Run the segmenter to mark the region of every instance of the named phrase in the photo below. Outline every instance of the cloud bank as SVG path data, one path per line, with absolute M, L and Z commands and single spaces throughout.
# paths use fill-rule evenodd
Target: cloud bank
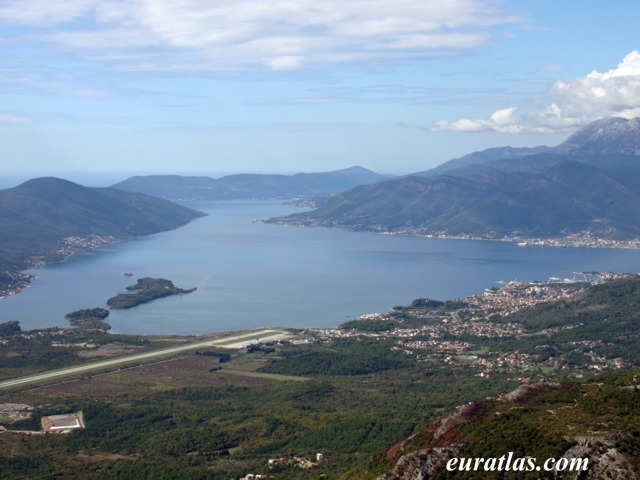
M 492 41 L 492 27 L 522 22 L 520 18 L 498 7 L 496 0 L 451 0 L 444 2 L 417 0 L 348 0 L 272 0 L 268 2 L 240 0 L 66 0 L 59 2 L 48 0 L 5 0 L 0 3 L 0 24 L 23 27 L 26 31 L 21 38 L 15 32 L 11 38 L 43 42 L 125 68 L 144 70 L 225 70 L 252 69 L 291 70 L 315 66 L 409 59 L 465 51 Z
M 640 52 L 635 50 L 624 57 L 617 67 L 604 72 L 593 71 L 584 77 L 557 81 L 551 86 L 547 94 L 550 105 L 543 110 L 530 112 L 518 115 L 516 106 L 495 111 L 488 119 L 468 119 L 464 118 L 454 121 L 439 121 L 434 124 L 433 131 L 469 132 L 528 133 L 551 133 L 568 132 L 593 120 L 609 116 L 632 118 L 640 115 Z

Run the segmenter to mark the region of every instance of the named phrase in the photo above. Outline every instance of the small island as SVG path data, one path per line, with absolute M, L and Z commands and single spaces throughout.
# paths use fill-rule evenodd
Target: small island
M 109 310 L 102 308 L 91 308 L 89 309 L 81 309 L 70 313 L 64 316 L 70 321 L 71 325 L 89 330 L 97 330 L 106 331 L 112 327 L 104 321 L 109 315 Z
M 161 298 L 169 296 L 190 293 L 198 288 L 184 289 L 175 287 L 172 281 L 166 279 L 145 277 L 137 280 L 136 284 L 126 288 L 129 293 L 121 293 L 107 300 L 107 305 L 112 309 L 126 309 Z

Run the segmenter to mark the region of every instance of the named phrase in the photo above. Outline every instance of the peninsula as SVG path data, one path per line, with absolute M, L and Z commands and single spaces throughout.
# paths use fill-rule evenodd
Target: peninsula
M 476 152 L 459 159 L 454 159 L 432 170 L 356 187 L 333 196 L 311 211 L 305 211 L 266 221 L 277 224 L 322 227 L 400 235 L 509 241 L 522 245 L 538 245 L 571 247 L 639 248 L 640 244 L 640 165 L 636 151 L 640 153 L 640 119 L 607 118 L 593 122 L 572 135 L 564 142 L 554 148 L 516 149 L 506 147 Z
M 0 296 L 17 293 L 28 285 L 32 277 L 21 272 L 26 269 L 48 263 L 61 261 L 78 252 L 102 247 L 113 243 L 178 228 L 206 214 L 163 199 L 139 193 L 124 192 L 113 188 L 90 188 L 57 178 L 48 177 L 32 179 L 14 188 L 0 190 L 0 230 L 2 234 L 2 249 L 0 253 Z

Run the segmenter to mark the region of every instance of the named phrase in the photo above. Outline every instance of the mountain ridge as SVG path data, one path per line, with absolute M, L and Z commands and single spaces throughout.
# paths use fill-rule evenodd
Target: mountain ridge
M 592 242 L 593 238 L 615 242 L 619 241 L 634 242 L 640 238 L 640 185 L 640 156 L 626 154 L 635 141 L 640 152 L 640 121 L 611 118 L 591 124 L 573 135 L 558 149 L 572 154 L 561 154 L 551 151 L 504 159 L 492 159 L 491 155 L 482 156 L 483 161 L 452 169 L 438 175 L 413 175 L 359 187 L 340 193 L 316 210 L 268 220 L 273 223 L 341 228 L 376 232 L 493 239 L 553 239 L 557 241 L 576 235 L 583 244 Z M 621 145 L 618 151 L 613 151 L 611 146 L 617 142 Z M 605 133 L 612 129 L 613 142 Z M 590 148 L 580 148 L 581 141 Z M 596 147 L 596 142 L 601 142 L 602 148 Z
M 553 151 L 552 147 L 543 146 L 518 148 L 516 147 L 505 146 L 503 147 L 494 147 L 483 150 L 470 153 L 461 157 L 452 159 L 443 163 L 438 166 L 428 170 L 415 173 L 411 175 L 426 176 L 432 176 L 442 174 L 450 174 L 453 172 L 464 172 L 469 169 L 471 171 L 489 162 L 519 159 L 542 153 L 549 153 Z
M 619 117 L 608 117 L 590 123 L 572 134 L 564 141 L 554 147 L 543 146 L 531 147 L 495 147 L 470 153 L 462 157 L 450 160 L 430 170 L 417 172 L 411 175 L 428 176 L 443 174 L 462 176 L 470 176 L 494 169 L 506 171 L 539 171 L 569 157 L 579 157 L 584 161 L 593 162 L 595 157 L 614 157 L 619 156 L 634 157 L 640 155 L 640 118 L 626 119 Z
M 363 184 L 371 184 L 389 177 L 358 166 L 354 166 L 345 169 L 327 172 L 309 173 L 297 173 L 292 175 L 274 174 L 239 174 L 229 175 L 216 179 L 204 176 L 196 177 L 169 175 L 135 176 L 110 186 L 125 191 L 145 193 L 173 200 L 187 201 L 202 200 L 224 200 L 266 198 L 289 198 L 299 196 L 310 196 L 336 193 Z

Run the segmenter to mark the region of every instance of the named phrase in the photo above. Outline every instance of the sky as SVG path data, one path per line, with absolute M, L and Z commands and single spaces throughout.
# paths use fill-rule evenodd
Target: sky
M 640 116 L 640 36 L 637 29 L 640 7 L 638 0 L 393 0 L 233 0 L 0 0 L 0 175 L 103 171 L 105 175 L 171 173 L 218 175 L 237 172 L 280 173 L 327 171 L 358 165 L 383 173 L 403 174 L 426 170 L 453 158 L 490 147 L 556 145 L 581 126 L 605 116 Z

